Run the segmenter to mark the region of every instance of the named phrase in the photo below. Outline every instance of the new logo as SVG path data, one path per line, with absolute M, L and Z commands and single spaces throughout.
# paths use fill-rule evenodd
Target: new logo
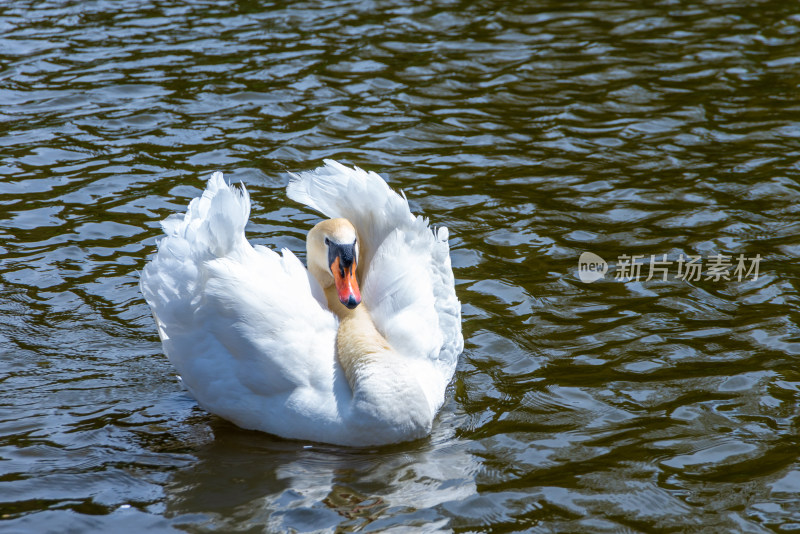
M 589 283 L 602 279 L 608 270 L 608 266 L 607 262 L 597 255 L 590 252 L 583 252 L 579 258 L 578 269 L 578 275 L 581 281 L 585 283 Z

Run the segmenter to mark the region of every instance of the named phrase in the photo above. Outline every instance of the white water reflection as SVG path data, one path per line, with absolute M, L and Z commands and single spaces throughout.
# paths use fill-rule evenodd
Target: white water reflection
M 166 485 L 166 513 L 176 525 L 185 521 L 205 529 L 210 528 L 233 532 L 256 526 L 267 531 L 315 531 L 329 529 L 357 530 L 363 528 L 382 530 L 393 526 L 444 527 L 449 523 L 448 505 L 463 501 L 477 494 L 475 475 L 481 468 L 479 459 L 470 451 L 472 444 L 453 435 L 454 415 L 447 409 L 439 419 L 431 437 L 414 443 L 375 450 L 363 450 L 281 440 L 258 433 L 239 430 L 216 418 L 211 427 L 214 435 L 193 451 L 195 461 L 173 473 Z

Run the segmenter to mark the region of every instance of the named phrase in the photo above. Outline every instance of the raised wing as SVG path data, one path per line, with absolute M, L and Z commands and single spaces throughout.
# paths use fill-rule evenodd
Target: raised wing
M 253 248 L 246 240 L 244 230 L 250 211 L 249 197 L 244 187 L 239 191 L 225 184 L 221 173 L 214 173 L 203 196 L 192 201 L 186 214 L 171 217 L 162 223 L 167 236 L 160 241 L 157 254 L 140 276 L 142 290 L 153 311 L 165 351 L 189 390 L 205 408 L 244 427 L 255 428 L 271 415 L 263 409 L 286 404 L 266 400 L 289 399 L 299 391 L 312 390 L 324 397 L 334 388 L 335 342 L 337 319 L 326 308 L 321 288 L 292 253 L 285 249 L 282 256 L 264 247 Z M 242 414 L 251 414 L 255 421 L 242 420 Z
M 295 174 L 287 189 L 288 197 L 331 217 L 345 217 L 355 226 L 359 237 L 361 256 L 359 268 L 363 282 L 362 295 L 377 327 L 395 349 L 408 355 L 429 359 L 448 378 L 453 374 L 458 354 L 463 350 L 460 315 L 460 304 L 455 294 L 452 270 L 450 262 L 447 228 L 442 227 L 435 231 L 429 228 L 427 220 L 411 213 L 406 199 L 393 191 L 379 175 L 356 168 L 351 169 L 331 160 L 325 160 L 326 165 L 311 172 Z

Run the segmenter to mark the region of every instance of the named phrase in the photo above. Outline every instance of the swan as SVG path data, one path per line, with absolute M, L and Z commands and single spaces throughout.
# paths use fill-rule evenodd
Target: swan
M 221 172 L 213 173 L 203 194 L 191 201 L 185 214 L 174 214 L 161 222 L 165 235 L 158 243 L 157 251 L 141 273 L 140 288 L 152 311 L 164 351 L 189 392 L 203 409 L 246 429 L 262 431 L 285 438 L 350 446 L 373 446 L 419 439 L 429 434 L 463 347 L 460 301 L 456 298 L 446 227 L 432 229 L 425 218 L 412 215 L 405 197 L 393 191 L 378 174 L 326 160 L 323 168 L 291 175 L 286 196 L 329 217 L 309 230 L 306 241 L 307 269 L 288 248 L 278 252 L 248 242 L 244 230 L 251 210 L 248 190 L 227 185 Z

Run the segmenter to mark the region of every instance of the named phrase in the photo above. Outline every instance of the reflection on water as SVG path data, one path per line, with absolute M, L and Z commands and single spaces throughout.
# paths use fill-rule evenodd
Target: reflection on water
M 317 444 L 300 444 L 240 430 L 224 422 L 214 421 L 215 436 L 193 450 L 195 460 L 189 468 L 178 470 L 166 487 L 166 504 L 169 514 L 176 517 L 176 522 L 197 523 L 197 512 L 202 512 L 205 527 L 228 531 L 265 525 L 271 531 L 334 529 L 359 530 L 369 525 L 370 529 L 383 530 L 397 525 L 446 527 L 448 520 L 432 512 L 444 503 L 467 498 L 475 493 L 474 473 L 479 469 L 478 463 L 468 451 L 469 443 L 439 430 L 428 440 L 376 450 L 349 450 Z
M 300 2 L 287 7 L 246 2 L 18 2 L 0 6 L 0 347 L 0 531 L 343 531 L 416 527 L 436 530 L 619 531 L 689 530 L 757 532 L 800 526 L 798 268 L 800 248 L 800 111 L 797 105 L 800 10 L 787 2 L 557 2 L 521 3 Z M 214 169 L 248 185 L 255 205 L 248 233 L 256 243 L 302 251 L 305 232 L 318 218 L 285 198 L 286 170 L 312 169 L 326 156 L 375 170 L 407 193 L 413 209 L 449 227 L 466 343 L 449 399 L 430 439 L 378 450 L 354 450 L 292 442 L 237 429 L 202 412 L 182 390 L 163 354 L 147 307 L 138 291 L 138 272 L 153 249 L 160 219 L 184 207 Z M 757 280 L 614 280 L 621 256 L 761 256 Z M 590 251 L 611 264 L 606 278 L 586 285 L 578 276 L 578 257 Z

